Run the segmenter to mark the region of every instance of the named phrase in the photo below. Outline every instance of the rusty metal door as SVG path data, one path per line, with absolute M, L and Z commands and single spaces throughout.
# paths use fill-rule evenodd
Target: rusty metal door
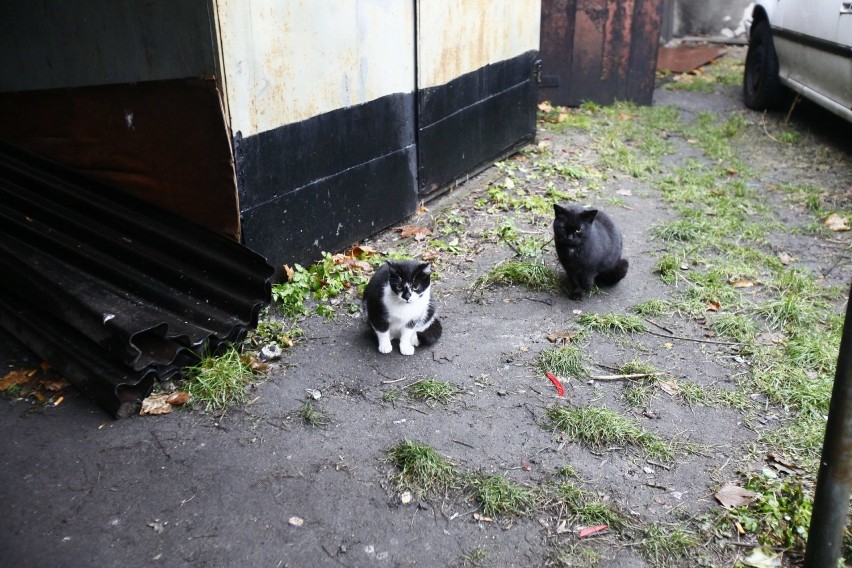
M 663 0 L 542 0 L 541 37 L 542 72 L 538 100 L 547 100 L 554 104 L 576 106 L 585 101 L 608 104 L 618 100 L 626 100 L 641 104 L 651 104 L 663 9 Z

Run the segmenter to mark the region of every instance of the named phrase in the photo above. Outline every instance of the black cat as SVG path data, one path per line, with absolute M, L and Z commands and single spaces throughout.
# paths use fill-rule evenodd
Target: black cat
M 555 217 L 553 225 L 555 245 L 557 255 L 567 275 L 572 288 L 569 292 L 571 299 L 578 300 L 595 285 L 611 286 L 623 279 L 627 272 L 629 263 L 622 256 L 622 237 L 611 218 L 601 211 L 577 206 L 565 207 L 554 203 Z
M 391 339 L 399 338 L 400 353 L 404 355 L 413 355 L 416 346 L 433 344 L 440 338 L 442 330 L 441 323 L 436 317 L 436 304 L 431 295 L 431 266 L 428 262 L 406 261 L 390 261 L 379 268 L 370 280 L 364 291 L 363 299 L 368 321 L 378 338 L 378 348 L 381 353 L 388 353 L 392 351 Z

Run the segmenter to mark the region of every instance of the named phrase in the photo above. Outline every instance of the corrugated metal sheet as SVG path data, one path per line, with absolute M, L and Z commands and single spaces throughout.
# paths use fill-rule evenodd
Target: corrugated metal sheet
M 264 259 L 236 242 L 12 146 L 0 142 L 0 323 L 111 413 L 121 417 L 134 413 L 157 379 L 169 378 L 207 349 L 214 351 L 243 338 L 247 330 L 256 325 L 259 309 L 269 301 L 272 269 Z

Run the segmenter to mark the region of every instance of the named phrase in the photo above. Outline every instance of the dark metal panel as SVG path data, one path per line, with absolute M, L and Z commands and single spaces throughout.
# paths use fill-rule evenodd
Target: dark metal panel
M 651 104 L 663 5 L 662 0 L 542 0 L 541 44 L 542 76 L 538 99 L 562 105 L 577 106 L 586 100 L 608 105 L 616 100 L 627 100 L 642 104 Z
M 149 81 L 213 75 L 216 71 L 215 27 L 211 0 L 3 0 L 0 4 L 0 91 L 20 91 Z
M 216 350 L 243 337 L 249 327 L 256 326 L 258 311 L 269 300 L 272 269 L 260 256 L 232 240 L 81 175 L 5 143 L 0 143 L 0 316 L 0 323 L 111 412 L 123 415 L 135 409 L 156 379 L 170 376 L 207 349 Z
M 0 137 L 32 152 L 73 168 L 93 178 L 134 194 L 153 204 L 236 239 L 240 233 L 235 174 L 228 131 L 216 82 L 211 79 L 184 79 L 179 80 L 0 94 Z
M 421 197 L 431 196 L 520 146 L 535 138 L 535 97 L 534 70 L 538 52 L 530 51 L 512 59 L 495 63 L 459 77 L 444 85 L 422 89 L 418 93 L 419 108 L 418 153 L 418 185 Z
M 280 272 L 284 263 L 307 263 L 318 259 L 323 251 L 334 251 L 377 232 L 413 213 L 417 205 L 414 139 L 413 94 L 394 94 L 360 105 L 339 109 L 267 132 L 235 140 L 235 151 L 241 200 L 243 239 L 247 246 L 265 256 Z

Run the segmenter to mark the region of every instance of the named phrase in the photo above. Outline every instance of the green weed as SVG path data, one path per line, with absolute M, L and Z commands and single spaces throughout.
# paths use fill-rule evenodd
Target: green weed
M 478 474 L 473 476 L 467 481 L 472 490 L 474 499 L 480 506 L 484 515 L 490 517 L 494 517 L 512 515 L 521 516 L 529 514 L 533 509 L 537 501 L 537 495 L 535 491 L 512 483 L 500 475 L 486 475 Z
M 206 410 L 220 410 L 232 405 L 243 403 L 247 397 L 247 388 L 254 380 L 255 374 L 249 364 L 236 347 L 232 346 L 219 356 L 207 355 L 201 358 L 198 364 L 187 368 L 185 372 L 187 379 L 186 389 L 192 400 L 203 405 Z
M 415 399 L 426 403 L 431 406 L 433 406 L 438 403 L 447 404 L 456 396 L 464 392 L 464 389 L 449 382 L 430 379 L 425 379 L 412 384 L 405 389 L 409 396 Z
M 611 410 L 599 407 L 554 407 L 547 408 L 546 414 L 553 426 L 566 434 L 571 438 L 598 449 L 616 446 L 634 446 L 639 448 L 652 458 L 669 461 L 674 457 L 668 444 L 661 438 L 644 430 L 634 422 Z
M 408 440 L 401 443 L 387 450 L 389 461 L 400 471 L 392 477 L 392 481 L 399 490 L 408 490 L 420 497 L 444 493 L 455 486 L 457 481 L 457 473 L 454 465 L 430 446 Z
M 644 331 L 646 328 L 643 320 L 637 316 L 632 314 L 623 314 L 607 313 L 603 314 L 591 313 L 581 315 L 578 319 L 578 323 L 584 326 L 589 330 L 604 333 L 635 333 Z
M 329 421 L 325 415 L 320 410 L 316 409 L 311 401 L 305 401 L 299 410 L 298 415 L 304 424 L 314 427 L 320 427 L 328 425 Z
M 587 373 L 582 362 L 582 351 L 580 347 L 575 345 L 563 345 L 563 346 L 548 348 L 542 351 L 539 356 L 537 362 L 538 371 L 543 374 L 549 372 L 561 377 L 584 377 Z
M 555 289 L 558 285 L 558 277 L 552 269 L 539 260 L 521 260 L 519 261 L 506 261 L 491 269 L 486 275 L 479 278 L 474 285 L 475 288 L 493 284 L 510 285 L 521 285 L 531 289 L 541 291 Z

